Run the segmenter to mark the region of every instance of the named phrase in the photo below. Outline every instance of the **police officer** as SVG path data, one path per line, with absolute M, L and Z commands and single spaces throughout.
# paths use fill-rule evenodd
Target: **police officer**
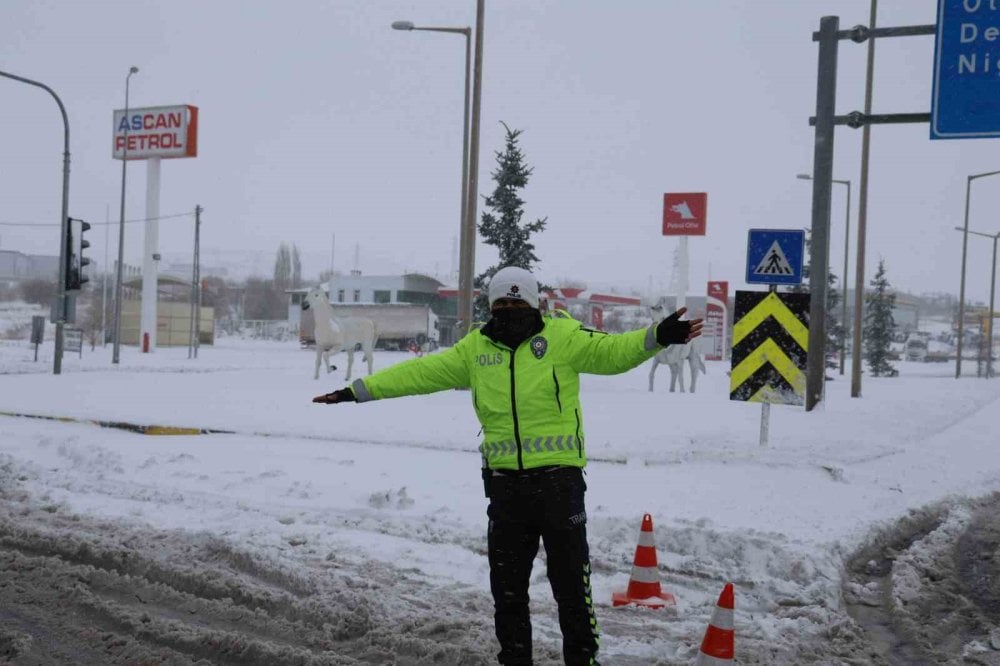
M 491 586 L 495 607 L 495 630 L 501 649 L 497 657 L 501 664 L 532 664 L 532 647 L 528 590 L 532 566 L 541 539 L 546 551 L 548 578 L 557 604 L 566 664 L 597 664 L 599 631 L 592 601 L 582 469 L 586 466 L 586 444 L 579 398 L 579 373 L 618 374 L 639 366 L 668 344 L 683 344 L 701 334 L 702 320 L 680 321 L 684 308 L 646 329 L 613 335 L 585 328 L 575 319 L 542 317 L 537 282 L 529 271 L 515 266 L 500 269 L 489 283 L 490 320 L 444 352 L 405 361 L 353 382 L 351 386 L 312 399 L 316 403 L 362 402 L 467 387 L 471 388 L 473 405 L 483 428 L 482 452 L 484 479 L 489 504 L 488 550 Z

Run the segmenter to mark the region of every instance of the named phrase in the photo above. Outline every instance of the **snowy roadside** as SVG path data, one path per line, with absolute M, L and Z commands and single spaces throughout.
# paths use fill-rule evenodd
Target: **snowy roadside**
M 9 510 L 3 540 L 37 520 L 17 516 L 59 518 L 62 538 L 97 539 L 100 533 L 155 533 L 165 557 L 208 541 L 298 579 L 345 590 L 361 584 L 366 592 L 349 604 L 369 607 L 375 634 L 394 626 L 422 627 L 433 617 L 456 623 L 432 640 L 460 663 L 488 662 L 494 650 L 485 550 L 485 510 L 475 450 L 477 426 L 464 391 L 383 403 L 324 407 L 308 404 L 310 396 L 343 385 L 339 372 L 316 383 L 311 378 L 311 354 L 289 345 L 235 342 L 203 349 L 197 362 L 186 359 L 186 350 L 162 350 L 148 358 L 126 353 L 120 368 L 111 368 L 99 352 L 67 360 L 63 376 L 23 371 L 25 348 L 0 347 L 0 379 L 1 411 L 228 429 L 240 434 L 191 437 L 149 437 L 84 425 L 0 418 L 0 456 L 17 481 L 18 509 Z M 591 465 L 587 468 L 589 527 L 605 664 L 684 663 L 694 655 L 722 583 L 736 583 L 737 646 L 741 664 L 833 658 L 865 664 L 868 647 L 844 611 L 840 589 L 844 559 L 874 530 L 915 508 L 958 494 L 983 494 L 999 486 L 990 431 L 1000 390 L 974 380 L 957 382 L 940 368 L 907 363 L 896 380 L 866 380 L 864 400 L 849 400 L 845 381 L 830 382 L 827 404 L 816 413 L 774 408 L 771 444 L 758 446 L 759 408 L 728 402 L 723 365 L 712 363 L 696 394 L 668 394 L 666 372 L 649 394 L 646 366 L 619 377 L 585 377 L 583 396 Z M 663 584 L 678 597 L 678 609 L 668 613 L 610 608 L 611 593 L 627 585 L 641 515 L 653 514 Z M 559 632 L 541 561 L 532 580 L 533 617 L 540 664 L 558 659 Z M 438 663 L 416 644 L 392 646 L 400 663 Z M 371 664 L 345 642 L 331 651 Z M 376 357 L 377 368 L 407 356 L 385 353 Z M 326 660 L 330 650 L 288 643 Z M 317 603 L 328 612 L 341 612 L 326 596 Z

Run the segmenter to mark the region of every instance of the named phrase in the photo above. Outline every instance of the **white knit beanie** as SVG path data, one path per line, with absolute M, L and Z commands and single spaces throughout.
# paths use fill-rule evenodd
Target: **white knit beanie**
M 509 266 L 499 270 L 490 281 L 488 291 L 489 304 L 491 308 L 496 300 L 503 298 L 518 299 L 526 301 L 531 307 L 538 308 L 539 302 L 538 283 L 530 272 L 522 268 Z

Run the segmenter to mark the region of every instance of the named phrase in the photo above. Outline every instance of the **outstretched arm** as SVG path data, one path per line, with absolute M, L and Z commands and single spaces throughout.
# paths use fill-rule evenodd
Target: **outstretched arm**
M 366 402 L 372 400 L 430 393 L 448 389 L 469 386 L 469 372 L 463 354 L 461 343 L 441 353 L 411 359 L 386 368 L 366 377 L 355 380 L 351 386 L 313 398 L 313 403 L 334 404 L 342 402 Z

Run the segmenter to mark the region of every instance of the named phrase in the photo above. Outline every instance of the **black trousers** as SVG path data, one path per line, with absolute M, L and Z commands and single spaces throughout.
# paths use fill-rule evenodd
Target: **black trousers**
M 558 609 L 559 621 L 563 637 L 563 655 L 567 665 L 595 665 L 599 642 L 599 631 L 593 608 L 590 580 L 589 550 L 586 538 L 585 485 L 581 469 L 569 467 L 552 467 L 539 470 L 494 474 L 491 479 L 490 491 L 488 544 L 491 586 L 495 607 L 495 629 L 501 648 L 497 658 L 501 664 L 532 664 L 532 643 L 528 592 L 533 560 L 537 553 L 540 537 L 544 544 L 547 560 L 547 574 Z

